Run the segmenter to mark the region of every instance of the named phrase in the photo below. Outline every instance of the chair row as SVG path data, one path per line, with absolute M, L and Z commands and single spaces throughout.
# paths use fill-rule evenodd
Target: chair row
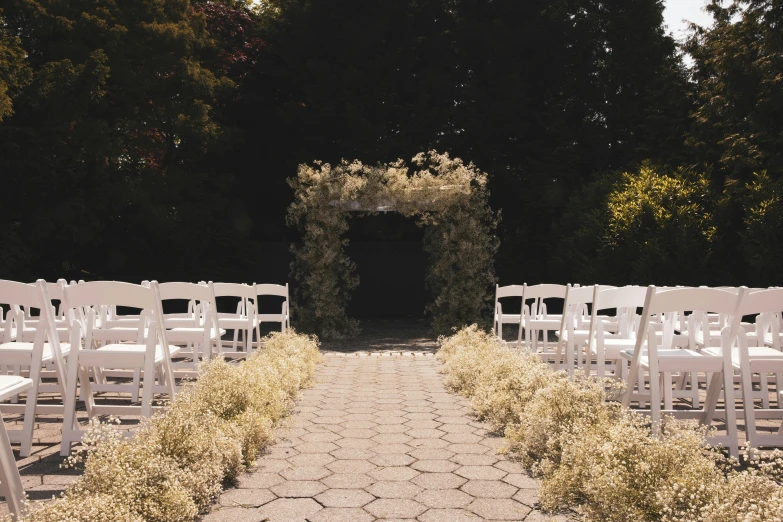
M 717 441 L 725 444 L 732 454 L 737 454 L 737 413 L 743 414 L 748 440 L 755 446 L 783 446 L 783 435 L 758 434 L 756 418 L 783 419 L 783 409 L 771 409 L 769 403 L 769 385 L 779 386 L 783 381 L 783 353 L 781 349 L 781 327 L 783 304 L 783 289 L 653 287 L 627 287 L 552 285 L 498 287 L 498 300 L 511 295 L 523 298 L 520 315 L 504 314 L 500 305 L 496 305 L 495 332 L 502 337 L 502 325 L 517 321 L 520 331 L 517 341 L 521 345 L 521 332 L 525 331 L 525 344 L 557 368 L 564 368 L 571 376 L 578 372 L 603 378 L 607 374 L 625 382 L 624 405 L 635 403 L 640 410 L 650 414 L 655 425 L 663 414 L 699 419 L 704 424 L 710 424 L 715 416 L 726 420 L 727 436 Z M 557 337 L 551 349 L 535 347 L 539 332 L 548 337 L 547 329 Z M 561 299 L 563 314 L 547 314 L 545 301 Z M 723 397 L 724 408 L 717 411 L 717 403 Z M 740 398 L 744 407 L 737 411 L 735 404 Z
M 261 322 L 279 322 L 283 331 L 290 328 L 288 285 L 244 285 L 228 283 L 170 283 L 144 282 L 140 285 L 111 281 L 68 283 L 62 280 L 52 284 L 41 280 L 33 284 L 0 280 L 0 391 L 1 411 L 24 414 L 22 429 L 0 432 L 0 463 L 4 474 L 0 480 L 12 490 L 2 492 L 13 497 L 17 481 L 9 476 L 13 455 L 8 444 L 3 444 L 3 434 L 11 442 L 21 443 L 20 456 L 30 455 L 36 414 L 59 414 L 63 416 L 62 455 L 69 455 L 71 444 L 80 440 L 83 432 L 76 419 L 77 396 L 84 400 L 88 416 L 105 415 L 151 416 L 155 396 L 172 399 L 176 391 L 176 378 L 197 376 L 198 364 L 215 356 L 243 357 L 261 346 Z M 280 314 L 261 314 L 257 311 L 259 298 L 265 294 L 284 298 Z M 238 302 L 235 313 L 219 313 L 217 306 L 217 297 L 234 297 Z M 182 313 L 164 313 L 164 302 L 183 301 L 188 310 Z M 53 392 L 60 400 L 40 397 L 42 392 Z M 228 330 L 234 330 L 234 340 L 222 340 Z M 110 401 L 101 401 L 98 394 L 107 393 Z M 237 343 L 237 334 L 242 331 L 242 344 Z M 19 403 L 23 391 L 26 400 Z M 12 510 L 16 504 L 8 500 Z

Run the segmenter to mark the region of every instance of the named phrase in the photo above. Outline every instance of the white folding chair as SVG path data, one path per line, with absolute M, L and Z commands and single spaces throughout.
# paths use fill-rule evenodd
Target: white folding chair
M 256 314 L 256 337 L 259 344 L 261 339 L 260 324 L 265 322 L 280 323 L 280 332 L 286 332 L 290 327 L 290 305 L 288 282 L 284 285 L 272 284 L 254 284 L 254 299 Z M 261 313 L 260 309 L 261 305 L 260 300 L 265 297 L 283 297 L 280 314 L 274 313 Z
M 738 455 L 736 413 L 734 401 L 734 385 L 731 349 L 735 339 L 741 318 L 738 314 L 746 289 L 742 288 L 736 293 L 710 288 L 685 288 L 658 292 L 654 286 L 649 286 L 647 293 L 636 345 L 632 352 L 626 351 L 623 355 L 631 360 L 631 366 L 623 396 L 623 406 L 629 406 L 640 368 L 649 372 L 650 392 L 650 413 L 654 431 L 658 430 L 662 414 L 669 414 L 680 417 L 699 418 L 704 425 L 710 423 L 717 412 L 709 413 L 709 405 L 716 402 L 723 388 L 725 407 L 725 417 L 728 435 L 724 437 L 714 437 L 715 441 L 724 442 L 733 456 Z M 699 352 L 696 344 L 691 344 L 686 348 L 677 348 L 674 342 L 675 333 L 673 320 L 669 319 L 664 322 L 660 339 L 649 327 L 657 315 L 683 311 L 702 313 L 713 312 L 730 316 L 729 326 L 725 327 L 721 333 L 721 345 L 719 354 Z M 674 410 L 673 405 L 673 373 L 703 373 L 711 375 L 704 409 L 699 411 Z M 662 400 L 665 406 L 661 410 Z
M 766 375 L 775 374 L 779 377 L 783 372 L 783 353 L 777 347 L 764 346 L 764 340 L 752 335 L 748 335 L 744 327 L 739 327 L 737 342 L 731 353 L 732 368 L 740 373 L 740 378 L 747 440 L 755 447 L 764 446 L 783 446 L 783 433 L 773 434 L 758 434 L 756 423 L 756 418 L 773 418 L 780 419 L 783 415 L 783 409 L 770 409 L 768 403 L 762 402 L 762 409 L 756 409 L 754 403 L 759 394 L 755 393 L 753 389 L 754 374 Z M 758 314 L 757 321 L 770 317 L 783 308 L 783 289 L 770 289 L 747 293 L 740 306 L 739 316 L 746 316 Z M 761 395 L 769 395 L 769 390 L 766 385 L 766 380 L 761 381 Z M 710 416 L 715 408 L 715 402 L 708 403 L 706 416 Z M 717 354 L 718 350 L 714 348 L 707 348 L 703 352 Z M 776 326 L 772 329 L 776 336 L 779 332 Z
M 586 365 L 589 369 L 595 360 L 596 373 L 599 378 L 606 376 L 607 362 L 613 367 L 615 377 L 619 379 L 626 379 L 625 370 L 626 366 L 622 357 L 624 351 L 633 349 L 636 343 L 636 334 L 639 322 L 636 309 L 643 308 L 647 291 L 646 287 L 629 286 L 618 288 L 609 288 L 598 292 L 593 304 L 597 314 L 591 323 L 591 340 Z M 610 322 L 600 316 L 600 311 L 615 310 L 614 320 Z
M 252 345 L 253 333 L 258 325 L 258 319 L 255 306 L 256 292 L 253 286 L 234 283 L 213 283 L 214 294 L 216 298 L 229 297 L 238 300 L 235 312 L 223 312 L 217 311 L 217 318 L 220 329 L 233 330 L 233 337 L 230 350 L 225 350 L 222 340 L 220 344 L 221 354 L 225 357 L 232 358 L 245 357 L 252 351 Z M 243 352 L 239 350 L 238 339 L 241 332 Z
M 39 394 L 42 390 L 42 368 L 49 363 L 53 366 L 53 375 L 57 384 L 49 388 L 58 392 L 62 398 L 66 384 L 64 359 L 70 354 L 70 347 L 67 343 L 61 345 L 54 320 L 54 314 L 45 281 L 39 280 L 35 286 L 19 282 L 0 280 L 0 302 L 10 306 L 5 322 L 18 320 L 17 332 L 23 332 L 22 308 L 40 310 L 40 319 L 35 322 L 35 334 L 32 341 L 20 340 L 25 336 L 20 334 L 16 340 L 10 340 L 10 336 L 4 339 L 0 347 L 0 366 L 5 374 L 11 371 L 21 377 L 22 368 L 28 368 L 27 373 L 32 383 L 24 404 L 15 403 L 2 405 L 2 410 L 6 412 L 24 413 L 23 429 L 9 432 L 9 436 L 12 441 L 21 443 L 20 454 L 23 458 L 29 456 L 31 450 L 36 413 L 63 413 L 63 404 L 39 404 Z
M 25 513 L 24 492 L 21 480 L 4 423 L 0 421 L 0 492 L 6 499 L 10 513 L 14 516 L 14 520 L 21 520 Z M 30 389 L 33 385 L 32 380 L 18 376 L 0 375 L 0 402 L 16 396 Z
M 547 333 L 559 331 L 562 321 L 562 314 L 553 314 L 548 312 L 548 304 L 552 305 L 552 301 L 565 301 L 567 290 L 571 285 L 543 284 L 528 286 L 525 282 L 523 292 L 523 305 L 519 341 L 521 341 L 521 329 L 525 334 L 525 344 L 531 351 L 538 352 L 538 339 L 541 334 L 543 338 L 543 347 L 541 353 L 554 356 L 555 352 L 550 349 Z
M 502 286 L 496 285 L 495 301 L 493 323 L 493 334 L 497 335 L 499 340 L 503 340 L 503 336 L 502 329 L 504 324 L 512 324 L 521 325 L 522 317 L 522 310 L 524 303 L 524 285 L 512 285 Z M 516 313 L 504 312 L 501 299 L 509 300 L 511 298 L 520 298 L 520 313 Z M 518 336 L 518 345 L 520 345 L 521 337 L 521 327 Z
M 81 388 L 89 418 L 98 415 L 140 415 L 147 418 L 152 415 L 154 393 L 163 393 L 170 399 L 174 397 L 176 387 L 170 358 L 179 352 L 179 348 L 168 344 L 165 327 L 157 324 L 163 316 L 157 282 L 152 282 L 149 287 L 119 282 L 92 282 L 68 287 L 64 290 L 64 299 L 71 324 L 71 344 L 73 348 L 68 362 L 62 449 L 60 455 L 69 455 L 71 443 L 79 441 L 84 432 L 76 423 L 76 401 L 77 381 Z M 138 342 L 96 344 L 93 336 L 95 332 L 96 310 L 111 306 L 133 308 L 151 316 L 152 320 L 149 325 L 139 324 Z M 99 389 L 103 391 L 128 392 L 128 384 L 102 384 L 98 386 L 91 382 L 90 369 L 99 382 L 98 376 L 105 373 L 106 369 L 130 369 L 143 371 L 141 405 L 126 405 L 96 404 L 94 393 Z M 72 313 L 80 308 L 88 310 L 85 326 L 80 325 Z M 160 385 L 154 384 L 157 376 Z
M 189 308 L 188 313 L 167 314 L 163 315 L 166 328 L 166 338 L 170 344 L 180 346 L 178 357 L 188 360 L 172 362 L 172 366 L 177 376 L 197 377 L 198 373 L 198 364 L 201 359 L 208 360 L 220 351 L 217 346 L 224 331 L 217 327 L 218 321 L 212 282 L 201 284 L 177 282 L 158 283 L 162 303 L 169 301 L 186 301 Z
M 565 370 L 573 377 L 575 366 L 582 366 L 582 348 L 588 346 L 592 331 L 590 327 L 594 322 L 595 306 L 590 314 L 586 316 L 587 306 L 592 304 L 599 291 L 599 285 L 575 288 L 571 287 L 567 289 L 560 328 L 558 332 L 558 342 L 556 351 L 555 368 L 559 369 L 561 364 L 565 362 Z

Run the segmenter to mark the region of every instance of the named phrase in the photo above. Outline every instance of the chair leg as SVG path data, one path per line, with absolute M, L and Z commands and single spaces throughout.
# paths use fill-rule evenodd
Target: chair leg
M 79 373 L 78 351 L 70 353 L 67 366 L 66 389 L 64 400 L 64 409 L 62 433 L 63 433 L 60 455 L 65 456 L 70 455 L 71 449 L 71 444 L 74 440 L 75 434 L 78 430 L 76 418 L 76 403 L 77 385 Z M 82 395 L 90 393 L 89 381 L 81 383 L 81 391 Z
M 756 446 L 757 434 L 755 419 L 755 406 L 753 386 L 753 373 L 745 365 L 741 365 L 740 370 L 740 381 L 742 394 L 744 418 L 745 422 L 746 437 L 749 443 Z M 783 423 L 779 432 L 783 435 Z
M 30 368 L 30 377 L 32 381 L 32 386 L 27 392 L 20 450 L 20 457 L 24 458 L 29 456 L 31 452 L 36 408 L 40 383 L 40 371 L 42 365 L 40 359 L 33 357 Z
M 761 393 L 762 404 L 762 408 L 767 409 L 770 407 L 769 394 L 769 387 L 768 376 L 765 372 L 761 372 L 759 381 Z
M 734 379 L 733 372 L 730 367 L 727 371 L 722 372 L 723 380 L 725 410 L 726 414 L 726 428 L 729 441 L 728 445 L 731 456 L 739 457 L 736 411 L 734 396 Z
M 155 373 L 154 357 L 146 356 L 144 362 L 144 375 L 143 380 L 141 412 L 142 417 L 151 417 L 152 411 L 152 403 L 154 395 Z
M 671 372 L 662 372 L 662 382 L 664 398 L 664 409 L 668 411 L 673 410 L 673 392 L 672 388 L 673 384 Z
M 131 393 L 132 397 L 131 398 L 132 402 L 138 402 L 139 398 L 139 390 L 141 383 L 141 371 L 138 367 L 133 370 L 133 376 L 132 389 Z
M 660 423 L 661 398 L 660 387 L 661 376 L 658 370 L 657 360 L 654 358 L 650 358 L 649 370 L 650 378 L 650 406 L 652 431 L 655 436 L 659 433 Z
M 10 513 L 14 516 L 14 520 L 20 520 L 25 513 L 25 507 L 23 502 L 24 496 L 24 491 L 16 463 L 11 448 L 9 439 L 4 424 L 0 421 L 0 491 L 6 499 Z

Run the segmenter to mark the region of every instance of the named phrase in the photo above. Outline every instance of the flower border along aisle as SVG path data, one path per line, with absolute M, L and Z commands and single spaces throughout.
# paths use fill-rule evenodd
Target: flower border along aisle
M 470 398 L 478 416 L 506 434 L 510 449 L 529 470 L 543 479 L 540 495 L 542 507 L 550 511 L 573 509 L 590 521 L 615 522 L 640 521 L 690 522 L 783 521 L 783 459 L 778 451 L 762 462 L 751 462 L 740 472 L 736 463 L 706 444 L 704 428 L 667 418 L 658 437 L 652 437 L 647 419 L 606 399 L 607 393 L 603 384 L 589 378 L 570 380 L 565 372 L 554 372 L 533 353 L 506 345 L 491 334 L 483 332 L 474 325 L 439 340 L 438 358 L 443 361 L 447 387 Z
M 109 520 L 127 522 L 184 522 L 194 520 L 214 502 L 224 483 L 233 481 L 273 439 L 273 430 L 290 411 L 298 391 L 311 384 L 319 358 L 318 339 L 290 332 L 274 333 L 264 339 L 264 348 L 236 365 L 217 359 L 202 366 L 198 380 L 186 383 L 163 413 L 144 420 L 133 437 L 127 438 L 110 425 L 95 423 L 83 440 L 83 450 L 70 458 L 71 464 L 84 466 L 84 474 L 57 499 L 35 510 L 22 520 L 26 522 L 104 522 Z

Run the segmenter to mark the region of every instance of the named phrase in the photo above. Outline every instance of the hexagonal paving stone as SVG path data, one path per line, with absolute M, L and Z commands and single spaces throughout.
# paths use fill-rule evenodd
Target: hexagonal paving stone
M 521 503 L 530 507 L 536 506 L 539 502 L 538 489 L 519 489 L 515 495 L 511 498 Z
M 479 444 L 452 444 L 446 447 L 456 453 L 462 453 L 483 454 L 491 452 L 488 448 Z
M 393 433 L 391 434 L 380 434 L 375 436 L 372 440 L 373 440 L 380 444 L 403 444 L 411 440 L 413 438 L 405 434 L 397 433 Z
M 244 522 L 261 522 L 264 520 L 262 515 L 257 510 L 248 508 L 235 507 L 233 508 L 223 508 L 212 512 L 203 517 L 203 522 L 234 522 L 240 520 Z
M 377 480 L 382 481 L 406 481 L 418 475 L 419 472 L 407 466 L 397 466 L 395 467 L 379 468 L 372 471 L 368 474 Z
M 466 482 L 466 479 L 452 473 L 424 473 L 412 479 L 414 483 L 426 489 L 450 489 L 457 488 Z
M 430 509 L 417 519 L 421 522 L 476 522 L 476 515 L 471 512 L 460 509 Z
M 306 497 L 312 497 L 326 490 L 328 488 L 319 481 L 286 481 L 271 488 L 271 491 L 279 497 L 299 498 Z
M 380 481 L 366 488 L 368 492 L 379 498 L 413 498 L 418 494 L 424 490 L 421 487 L 407 481 Z
M 346 429 L 340 433 L 341 436 L 347 438 L 365 438 L 369 439 L 377 435 L 379 433 L 371 429 L 361 428 L 352 428 L 350 429 Z
M 307 519 L 310 522 L 372 522 L 375 518 L 365 511 L 359 508 L 333 508 L 325 508 Z
M 445 435 L 444 434 L 443 439 L 453 443 L 462 443 L 466 444 L 479 443 L 483 441 L 481 437 L 477 435 L 465 433 L 449 433 Z
M 258 507 L 267 503 L 275 499 L 277 495 L 267 489 L 231 489 L 221 495 L 219 501 L 222 506 L 233 507 Z
M 376 466 L 368 461 L 362 460 L 339 460 L 326 465 L 326 467 L 335 473 L 366 473 L 375 469 L 376 469 Z
M 403 433 L 409 430 L 411 428 L 403 424 L 390 424 L 388 425 L 378 425 L 375 429 L 379 434 L 396 433 Z
M 344 488 L 348 489 L 353 488 L 366 488 L 375 482 L 376 480 L 365 474 L 347 473 L 349 474 L 338 474 L 336 473 L 322 480 L 322 483 L 331 488 Z
M 429 428 L 415 428 L 407 431 L 406 434 L 415 439 L 437 439 L 443 437 L 446 433 L 437 429 Z
M 415 518 L 426 510 L 426 507 L 415 501 L 410 499 L 378 499 L 365 506 L 364 509 L 377 518 L 389 519 L 394 518 Z
M 291 498 L 279 498 L 259 508 L 258 512 L 262 520 L 266 518 L 270 522 L 278 522 L 288 521 L 294 519 L 302 519 L 307 518 L 321 510 L 322 506 L 318 504 L 315 500 L 308 498 L 295 499 Z
M 494 465 L 498 460 L 498 458 L 492 455 L 468 454 L 455 454 L 449 459 L 460 465 Z
M 456 489 L 446 489 L 442 490 L 425 490 L 416 496 L 415 500 L 431 508 L 463 508 L 472 502 L 474 498 L 468 494 Z
M 499 480 L 506 476 L 506 472 L 492 466 L 463 466 L 454 473 L 471 480 Z
M 281 471 L 280 475 L 289 481 L 304 480 L 319 480 L 330 475 L 332 472 L 326 468 L 321 466 L 301 466 Z
M 363 420 L 361 421 L 346 421 L 341 424 L 347 429 L 370 429 L 377 425 L 377 422 Z
M 402 444 L 381 444 L 373 448 L 373 451 L 378 454 L 392 454 L 407 453 L 413 449 L 410 445 Z
M 319 432 L 313 433 L 309 432 L 299 438 L 307 442 L 333 442 L 342 438 L 342 436 L 332 432 Z
M 480 431 L 469 425 L 453 424 L 441 424 L 438 429 L 447 433 L 462 433 L 475 434 L 476 431 Z
M 267 489 L 284 481 L 283 477 L 276 473 L 265 473 L 262 472 L 258 473 L 251 473 L 240 476 L 238 486 L 239 488 L 262 489 Z
M 521 488 L 529 489 L 530 488 L 538 488 L 538 482 L 533 478 L 523 473 L 513 473 L 505 476 L 502 480 L 516 487 Z
M 432 420 L 428 420 L 414 419 L 416 420 L 411 420 L 405 423 L 409 428 L 416 429 L 434 429 L 439 427 L 442 423 Z
M 302 453 L 328 453 L 339 448 L 340 447 L 330 442 L 306 442 L 296 446 L 296 450 Z
M 336 459 L 327 453 L 304 453 L 288 459 L 289 468 L 303 466 L 323 466 L 332 462 Z
M 335 444 L 343 448 L 360 449 L 369 449 L 373 447 L 377 446 L 377 442 L 376 442 L 369 438 L 345 438 L 335 441 Z
M 445 448 L 451 445 L 449 442 L 439 438 L 433 438 L 429 439 L 413 439 L 407 443 L 415 449 L 423 448 L 421 449 Z
M 379 454 L 368 461 L 380 467 L 399 466 L 407 466 L 414 462 L 417 460 L 408 454 L 391 453 L 389 454 Z
M 373 457 L 376 453 L 370 450 L 366 449 L 353 448 L 349 447 L 344 447 L 336 450 L 331 453 L 336 459 L 343 460 L 367 460 Z
M 484 519 L 497 520 L 523 520 L 533 509 L 510 499 L 494 499 L 481 498 L 474 501 L 466 508 L 475 513 Z
M 420 460 L 439 459 L 449 459 L 453 457 L 454 453 L 448 450 L 441 448 L 419 448 L 415 450 L 408 453 L 413 457 Z
M 459 468 L 459 465 L 448 460 L 440 459 L 429 459 L 425 460 L 419 460 L 411 466 L 412 468 L 422 472 L 451 472 Z
M 517 488 L 501 481 L 493 480 L 470 480 L 460 488 L 471 496 L 482 498 L 511 498 L 517 492 Z
M 324 507 L 361 507 L 375 499 L 375 497 L 369 493 L 361 489 L 330 489 L 315 497 L 317 501 L 321 503 Z

